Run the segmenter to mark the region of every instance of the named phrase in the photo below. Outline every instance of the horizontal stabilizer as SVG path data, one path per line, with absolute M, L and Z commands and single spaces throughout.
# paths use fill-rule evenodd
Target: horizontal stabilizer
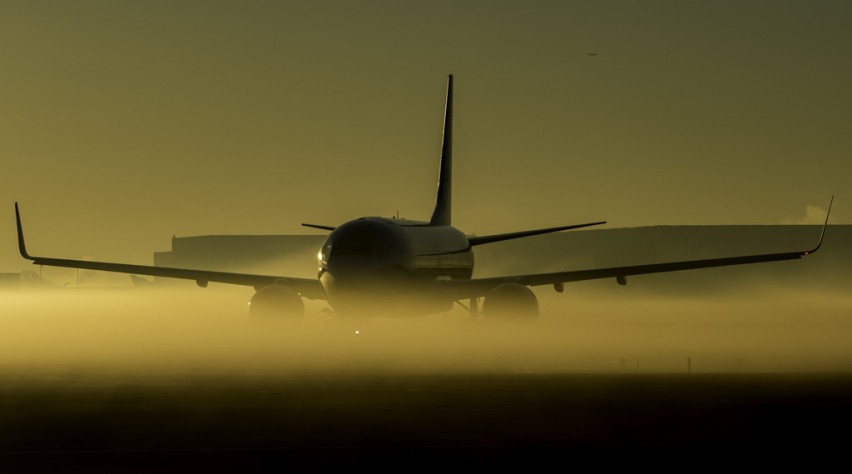
M 606 224 L 606 220 L 597 222 L 573 225 L 549 228 L 531 230 L 518 232 L 475 237 L 468 237 L 471 246 L 473 246 L 502 241 L 543 234 L 592 226 Z
M 304 223 L 300 224 L 305 227 L 314 228 L 324 230 L 331 231 L 335 230 L 336 227 L 332 226 L 319 225 L 315 224 Z

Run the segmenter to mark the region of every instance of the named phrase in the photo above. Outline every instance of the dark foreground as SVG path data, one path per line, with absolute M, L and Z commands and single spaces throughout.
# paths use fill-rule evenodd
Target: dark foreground
M 144 377 L 134 380 L 104 376 L 55 377 L 17 374 L 0 377 L 0 463 L 15 470 L 62 470 L 180 471 L 205 469 L 224 470 L 313 471 L 329 467 L 384 467 L 411 470 L 446 464 L 453 467 L 550 461 L 588 452 L 621 452 L 639 448 L 648 454 L 698 450 L 714 456 L 731 448 L 768 449 L 776 453 L 810 450 L 841 453 L 851 441 L 845 433 L 852 424 L 852 376 L 806 375 L 416 375 L 309 375 Z M 617 456 L 607 456 L 608 463 L 625 461 Z

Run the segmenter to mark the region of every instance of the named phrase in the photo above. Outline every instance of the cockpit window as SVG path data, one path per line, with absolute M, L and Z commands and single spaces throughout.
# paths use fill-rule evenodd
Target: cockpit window
M 327 264 L 332 248 L 332 244 L 330 242 L 326 242 L 323 246 L 319 254 L 319 259 L 323 265 Z

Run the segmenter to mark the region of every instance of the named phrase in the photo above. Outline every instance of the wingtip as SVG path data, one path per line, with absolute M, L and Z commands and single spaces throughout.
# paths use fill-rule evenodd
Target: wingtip
M 827 209 L 825 220 L 820 234 L 819 240 L 817 244 L 813 249 L 803 252 L 803 255 L 808 255 L 814 253 L 819 250 L 823 242 L 826 231 L 828 224 L 831 210 L 833 203 L 834 195 L 832 195 L 830 199 L 829 205 Z
M 830 199 L 829 205 L 827 209 L 826 216 L 824 224 L 824 227 L 827 226 L 832 206 L 833 205 L 834 195 L 832 195 Z
M 26 249 L 22 226 L 18 202 L 15 202 L 15 206 L 16 220 L 19 251 L 22 257 L 29 260 L 34 260 L 28 253 Z

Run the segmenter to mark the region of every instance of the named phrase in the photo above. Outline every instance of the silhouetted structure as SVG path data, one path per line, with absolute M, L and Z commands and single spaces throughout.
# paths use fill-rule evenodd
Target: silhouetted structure
M 171 251 L 154 252 L 154 265 L 166 267 L 195 268 L 207 270 L 245 271 L 251 269 L 261 272 L 265 270 L 274 274 L 282 272 L 282 262 L 287 261 L 299 272 L 315 276 L 316 270 L 317 252 L 326 237 L 325 235 L 206 235 L 208 236 L 173 237 L 171 243 Z

